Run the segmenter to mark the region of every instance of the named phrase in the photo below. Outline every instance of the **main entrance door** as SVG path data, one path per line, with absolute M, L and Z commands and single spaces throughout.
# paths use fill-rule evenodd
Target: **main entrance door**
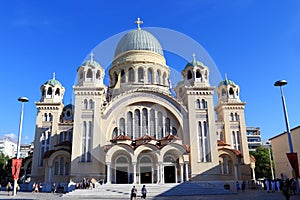
M 164 179 L 165 183 L 175 183 L 176 181 L 176 177 L 175 179 L 176 173 L 175 166 L 165 166 L 164 169 Z
M 140 179 L 142 184 L 145 183 L 152 183 L 152 168 L 147 166 L 143 166 L 145 167 L 140 167 L 140 177 L 141 175 Z
M 118 184 L 122 184 L 126 183 L 127 185 L 128 181 L 128 167 L 116 167 L 116 183 Z

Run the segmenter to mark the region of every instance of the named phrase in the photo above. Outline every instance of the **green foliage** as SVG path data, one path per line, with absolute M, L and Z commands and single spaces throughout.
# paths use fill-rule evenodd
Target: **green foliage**
M 11 170 L 9 164 L 10 159 L 7 155 L 6 157 L 1 151 L 0 156 L 0 184 L 4 184 L 6 182 L 8 174 L 9 174 Z
M 255 158 L 256 159 L 255 168 L 255 172 L 256 178 L 267 178 L 271 179 L 272 177 L 270 164 L 269 149 L 262 146 L 259 146 L 256 150 L 256 152 L 250 152 Z M 272 156 L 272 151 L 270 151 L 271 153 Z M 274 163 L 271 164 L 274 166 Z M 273 158 L 272 161 L 273 163 Z

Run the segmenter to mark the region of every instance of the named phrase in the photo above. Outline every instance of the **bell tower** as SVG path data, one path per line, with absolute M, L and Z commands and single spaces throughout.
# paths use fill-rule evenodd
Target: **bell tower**
M 220 82 L 220 83 L 216 91 L 218 96 L 218 103 L 215 108 L 218 120 L 219 121 L 224 123 L 224 129 L 222 133 L 223 137 L 222 138 L 226 144 L 230 144 L 231 148 L 239 151 L 242 153 L 243 157 L 244 164 L 249 164 L 250 162 L 247 140 L 245 117 L 244 111 L 246 103 L 240 100 L 240 87 L 231 80 L 226 77 L 224 81 Z
M 187 64 L 182 72 L 183 81 L 179 82 L 175 89 L 176 97 L 181 100 L 188 110 L 188 124 L 189 130 L 188 139 L 191 150 L 190 158 L 191 162 L 191 171 L 193 171 L 192 178 L 201 180 L 201 175 L 211 175 L 219 173 L 218 166 L 219 162 L 218 160 L 217 143 L 214 113 L 214 103 L 213 101 L 214 87 L 210 86 L 209 79 L 209 68 L 201 62 L 196 60 L 194 53 L 193 56 L 193 60 Z

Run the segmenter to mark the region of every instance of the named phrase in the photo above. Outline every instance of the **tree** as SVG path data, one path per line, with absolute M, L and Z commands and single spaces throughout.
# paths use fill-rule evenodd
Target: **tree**
M 256 159 L 255 168 L 255 174 L 257 178 L 267 178 L 271 179 L 272 177 L 270 164 L 269 149 L 262 146 L 259 146 L 256 150 L 255 152 L 250 152 L 255 158 Z M 274 162 L 273 164 L 272 162 L 272 166 L 274 166 Z M 270 151 L 271 153 L 272 156 L 272 151 Z M 273 162 L 273 158 L 272 161 Z
M 7 156 L 5 156 L 1 151 L 0 156 L 0 183 L 3 184 L 4 184 L 4 183 L 6 180 L 9 173 L 10 173 L 9 168 L 8 166 L 10 158 Z

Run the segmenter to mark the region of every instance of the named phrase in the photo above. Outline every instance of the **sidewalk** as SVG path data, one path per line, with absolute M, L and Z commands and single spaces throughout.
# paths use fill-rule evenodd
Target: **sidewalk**
M 269 193 L 263 190 L 247 190 L 244 192 L 240 192 L 236 194 L 224 195 L 212 195 L 190 196 L 181 196 L 180 195 L 180 200 L 237 200 L 283 200 L 285 199 L 281 192 Z M 0 199 L 22 199 L 26 200 L 33 199 L 52 200 L 61 199 L 77 199 L 80 197 L 76 198 L 72 197 L 73 198 L 67 197 L 62 197 L 62 194 L 54 193 L 56 194 L 48 193 L 38 193 L 24 192 L 20 192 L 15 196 L 8 196 L 6 191 L 1 191 L 0 194 Z M 159 197 L 147 198 L 147 200 L 173 200 L 179 197 L 179 196 L 173 197 L 169 196 L 171 197 Z M 91 199 L 108 199 L 106 198 L 102 198 L 99 196 L 89 196 L 86 198 Z M 300 194 L 299 194 L 295 196 L 291 196 L 290 200 L 300 200 Z M 121 199 L 129 199 L 128 195 Z M 85 199 L 84 197 L 82 198 L 81 196 L 81 199 Z

